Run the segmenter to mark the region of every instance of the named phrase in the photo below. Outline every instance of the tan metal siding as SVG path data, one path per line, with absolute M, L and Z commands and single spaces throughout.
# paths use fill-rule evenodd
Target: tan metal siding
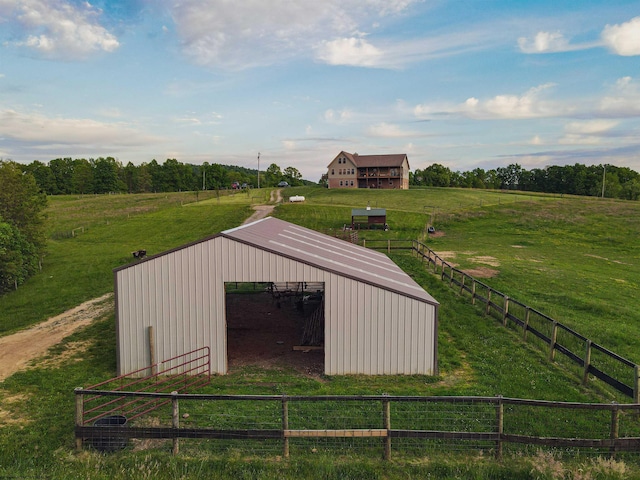
M 207 241 L 189 246 L 116 272 L 118 303 L 120 374 L 146 367 L 150 362 L 147 333 L 148 326 L 154 327 L 157 360 L 163 360 L 203 346 L 211 346 L 212 372 L 227 373 L 225 301 L 224 282 L 302 282 L 325 282 L 325 373 L 330 374 L 410 374 L 435 372 L 435 307 L 426 303 L 282 256 L 223 237 L 216 237 Z

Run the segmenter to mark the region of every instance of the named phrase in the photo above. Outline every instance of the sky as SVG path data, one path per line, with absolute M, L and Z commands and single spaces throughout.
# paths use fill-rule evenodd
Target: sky
M 516 163 L 527 169 L 579 163 L 587 165 L 611 164 L 640 171 L 640 1 L 544 0 L 93 0 L 0 0 L 0 158 L 25 163 L 65 157 L 80 158 L 115 157 L 125 165 L 173 158 L 188 164 L 217 163 L 264 170 L 271 164 L 297 168 L 305 179 L 317 181 L 340 151 L 363 154 L 407 153 L 412 171 L 437 163 L 456 171 L 496 168 Z

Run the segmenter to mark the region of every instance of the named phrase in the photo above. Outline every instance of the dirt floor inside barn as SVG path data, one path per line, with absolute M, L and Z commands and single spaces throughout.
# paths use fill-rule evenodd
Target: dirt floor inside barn
M 264 368 L 292 368 L 305 375 L 317 377 L 324 373 L 324 351 L 307 348 L 294 351 L 293 346 L 300 346 L 305 321 L 311 314 L 318 304 L 305 304 L 302 311 L 296 305 L 295 300 L 289 298 L 276 301 L 267 291 L 258 293 L 226 293 L 226 305 L 228 360 L 229 373 L 235 373 L 239 367 L 254 365 Z

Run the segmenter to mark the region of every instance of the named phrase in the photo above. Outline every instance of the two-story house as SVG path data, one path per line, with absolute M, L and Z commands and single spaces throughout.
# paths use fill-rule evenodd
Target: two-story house
M 361 155 L 341 151 L 328 166 L 328 188 L 369 188 L 392 189 L 409 189 L 409 166 L 407 154 L 367 155 Z

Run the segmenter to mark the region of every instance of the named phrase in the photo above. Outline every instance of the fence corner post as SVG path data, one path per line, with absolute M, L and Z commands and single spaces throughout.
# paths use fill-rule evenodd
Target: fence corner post
M 496 408 L 497 437 L 496 444 L 496 457 L 499 461 L 502 457 L 503 450 L 502 439 L 504 427 L 504 413 L 503 396 L 499 394 L 498 398 L 498 402 Z
M 179 436 L 178 438 L 179 430 L 179 414 L 178 391 L 171 391 L 172 399 L 172 427 L 174 436 L 173 437 L 173 443 L 172 454 L 176 456 L 179 452 Z
M 282 418 L 283 440 L 283 454 L 284 458 L 289 458 L 289 437 L 288 432 L 289 428 L 288 407 L 288 399 L 286 394 L 282 394 Z
M 389 461 L 391 458 L 391 439 L 390 432 L 391 428 L 390 409 L 390 401 L 388 398 L 388 394 L 384 393 L 382 402 L 383 412 L 383 427 L 386 431 L 386 435 L 384 439 L 384 460 Z
M 80 392 L 84 389 L 81 387 L 77 387 L 74 389 L 75 395 L 75 425 L 76 429 L 83 426 L 84 422 L 84 395 Z M 76 451 L 81 451 L 83 447 L 83 439 L 81 435 L 80 436 L 76 430 L 75 437 Z

